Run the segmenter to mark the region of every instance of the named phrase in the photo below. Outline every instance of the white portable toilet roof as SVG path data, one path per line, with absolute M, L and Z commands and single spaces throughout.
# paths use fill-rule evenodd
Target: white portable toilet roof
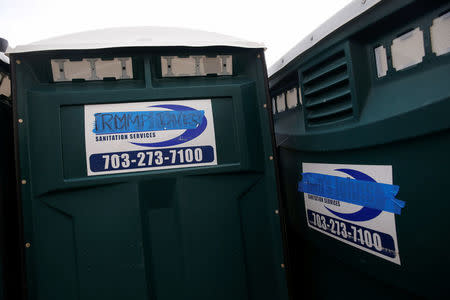
M 347 5 L 306 37 L 302 40 L 290 50 L 271 66 L 269 67 L 268 72 L 269 77 L 276 73 L 282 69 L 298 56 L 315 45 L 321 40 L 342 26 L 382 1 L 383 0 L 354 0 Z
M 179 46 L 193 47 L 226 46 L 244 48 L 266 48 L 263 44 L 244 40 L 230 36 L 206 31 L 188 29 L 164 27 L 125 27 L 121 28 L 112 28 L 75 33 L 39 41 L 24 45 L 20 45 L 8 51 L 8 53 L 18 53 L 57 50 L 81 50 L 131 47 L 156 47 Z

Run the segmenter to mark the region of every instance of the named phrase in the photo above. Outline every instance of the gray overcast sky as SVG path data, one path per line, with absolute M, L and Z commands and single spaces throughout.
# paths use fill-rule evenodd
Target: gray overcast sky
M 111 27 L 138 26 L 159 26 L 182 27 L 211 31 L 231 35 L 253 41 L 262 42 L 267 46 L 266 56 L 268 67 L 304 37 L 351 1 L 347 0 L 290 0 L 255 1 L 235 0 L 214 1 L 194 0 L 152 1 L 124 0 L 120 1 L 108 0 L 0 0 L 0 37 L 6 38 L 12 47 L 59 35 L 82 31 Z

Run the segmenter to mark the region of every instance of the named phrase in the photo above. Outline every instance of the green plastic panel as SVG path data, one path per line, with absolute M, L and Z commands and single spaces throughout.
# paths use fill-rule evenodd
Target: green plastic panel
M 268 158 L 274 154 L 268 112 L 262 105 L 267 102 L 265 68 L 261 50 L 246 50 L 230 48 L 190 49 L 184 48 L 120 49 L 104 51 L 60 52 L 12 56 L 15 73 L 17 117 L 25 121 L 18 125 L 18 143 L 20 162 L 20 178 L 28 180 L 21 188 L 21 201 L 23 206 L 24 240 L 32 245 L 26 249 L 26 271 L 29 299 L 43 300 L 54 299 L 156 299 L 161 300 L 184 299 L 287 299 L 280 220 L 275 211 L 278 207 L 274 162 Z M 94 176 L 87 176 L 85 146 L 84 105 L 190 99 L 211 99 L 216 141 L 218 164 L 214 166 L 196 167 Z M 134 80 L 51 83 L 50 58 L 110 57 L 119 56 L 133 57 Z M 233 54 L 234 75 L 230 77 L 162 78 L 158 75 L 158 60 L 161 55 L 221 54 Z
M 295 275 L 307 277 L 306 292 L 319 299 L 360 299 L 363 292 L 365 299 L 393 298 L 398 299 L 430 298 L 436 299 L 449 293 L 449 288 L 446 283 L 447 271 L 450 265 L 448 254 L 450 250 L 450 239 L 447 235 L 450 223 L 444 212 L 450 209 L 445 193 L 447 174 L 450 164 L 447 154 L 450 149 L 450 129 L 419 138 L 396 142 L 381 146 L 341 151 L 319 152 L 309 152 L 297 151 L 281 148 L 279 153 L 282 190 L 287 207 L 290 232 L 290 244 L 297 244 L 291 250 L 291 257 L 296 256 Z M 397 198 L 406 201 L 406 205 L 401 214 L 395 217 L 401 262 L 399 266 L 350 246 L 307 227 L 303 194 L 296 191 L 300 177 L 302 162 L 376 165 L 392 165 L 393 173 L 393 182 L 401 187 Z M 343 289 L 350 282 L 353 286 L 353 290 Z

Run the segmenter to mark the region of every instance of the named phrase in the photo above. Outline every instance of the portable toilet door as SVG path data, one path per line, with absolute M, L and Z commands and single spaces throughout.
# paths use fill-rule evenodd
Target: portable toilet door
M 450 31 L 450 1 L 375 1 L 354 1 L 305 38 L 270 68 L 270 92 L 274 107 L 274 124 L 278 150 L 283 206 L 286 210 L 290 266 L 294 298 L 339 299 L 439 299 L 448 297 L 450 290 L 447 280 L 450 266 L 450 219 L 445 214 L 450 208 L 446 189 L 450 164 Z
M 24 230 L 25 264 L 29 299 L 156 299 L 160 300 L 185 299 L 287 299 L 284 263 L 274 166 L 272 137 L 269 124 L 268 98 L 263 45 L 207 32 L 169 28 L 142 27 L 100 30 L 69 35 L 17 47 L 11 53 L 18 155 Z

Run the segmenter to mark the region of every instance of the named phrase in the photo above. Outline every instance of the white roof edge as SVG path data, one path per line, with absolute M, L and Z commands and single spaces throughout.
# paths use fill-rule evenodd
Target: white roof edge
M 244 48 L 266 48 L 263 44 L 244 40 L 230 36 L 206 31 L 166 27 L 152 27 L 132 27 L 112 28 L 88 31 L 70 34 L 39 41 L 24 45 L 20 45 L 8 51 L 8 53 L 18 53 L 57 50 L 81 50 L 132 47 L 149 47 L 182 46 L 193 47 L 226 46 Z
M 9 57 L 8 57 L 3 53 L 0 52 L 0 61 L 1 61 L 7 64 L 10 64 L 10 60 Z
M 326 21 L 315 30 L 302 40 L 272 65 L 269 67 L 268 72 L 269 77 L 278 72 L 298 56 L 315 45 L 317 43 L 342 26 L 382 1 L 383 0 L 354 0 Z

